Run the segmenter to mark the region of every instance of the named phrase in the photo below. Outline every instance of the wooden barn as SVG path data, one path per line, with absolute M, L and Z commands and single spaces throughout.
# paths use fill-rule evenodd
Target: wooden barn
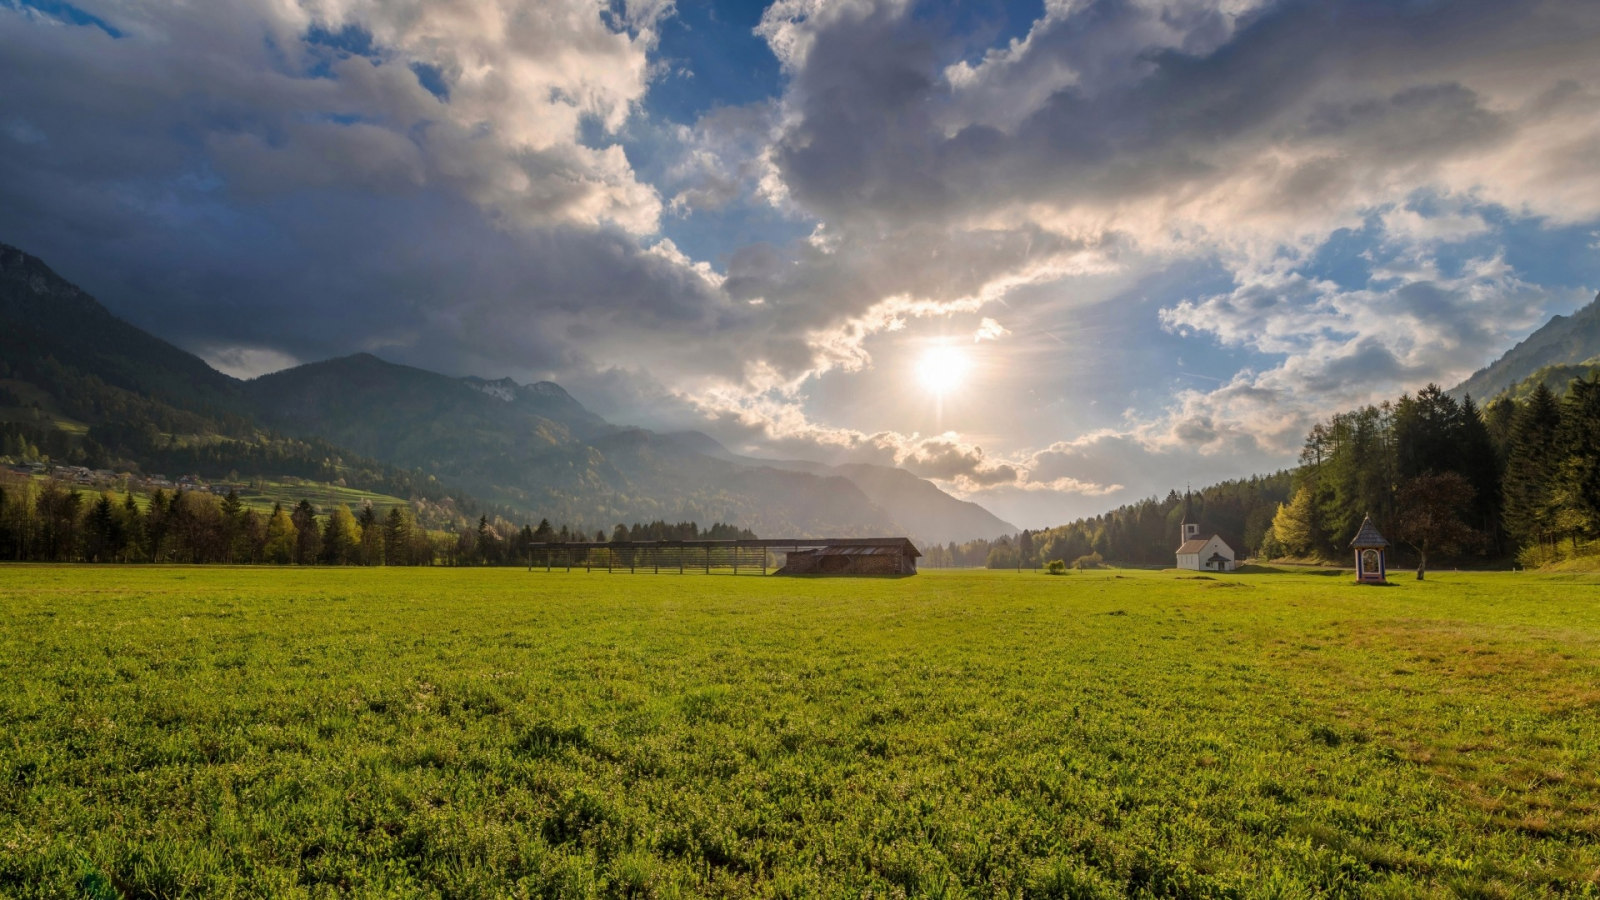
M 836 576 L 869 575 L 916 575 L 916 560 L 921 554 L 908 538 L 866 538 L 862 539 L 834 539 L 823 542 L 821 546 L 794 549 L 787 552 L 785 565 L 774 574 L 780 575 L 832 575 Z

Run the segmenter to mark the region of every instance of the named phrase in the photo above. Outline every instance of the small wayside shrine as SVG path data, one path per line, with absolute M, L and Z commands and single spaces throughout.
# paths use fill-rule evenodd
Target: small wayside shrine
M 1351 544 L 1355 557 L 1358 583 L 1386 584 L 1386 555 L 1389 542 L 1378 532 L 1369 514 L 1364 520 Z

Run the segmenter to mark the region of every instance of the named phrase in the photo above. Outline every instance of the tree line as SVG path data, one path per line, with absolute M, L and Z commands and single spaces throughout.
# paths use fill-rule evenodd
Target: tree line
M 608 537 L 602 529 L 591 535 L 563 524 L 558 530 L 546 519 L 541 519 L 537 526 L 524 525 L 519 529 L 503 519 L 490 520 L 489 516 L 481 516 L 476 529 L 462 531 L 455 539 L 451 560 L 454 565 L 519 565 L 528 563 L 534 546 L 553 543 L 562 544 L 578 542 L 608 542 Z M 658 520 L 649 523 L 617 524 L 610 535 L 609 542 L 681 540 L 723 540 L 754 539 L 758 536 L 752 531 L 717 522 L 703 530 L 694 522 L 669 523 Z
M 1184 498 L 1174 491 L 1059 527 L 1026 535 L 1035 562 L 1103 559 L 1126 564 L 1171 566 L 1182 520 L 1187 513 L 1246 557 L 1345 562 L 1349 543 L 1368 515 L 1392 543 L 1395 560 L 1424 567 L 1434 557 L 1536 566 L 1597 552 L 1600 535 L 1600 372 L 1571 381 L 1560 396 L 1542 381 L 1520 397 L 1508 393 L 1480 408 L 1470 396 L 1458 400 L 1431 384 L 1414 395 L 1333 415 L 1309 429 L 1297 469 L 1209 486 Z M 1020 536 L 1009 552 L 1029 559 Z
M 1274 520 L 1271 548 L 1289 555 L 1340 556 L 1367 513 L 1422 563 L 1431 552 L 1490 559 L 1515 557 L 1525 567 L 1593 553 L 1593 542 L 1600 537 L 1600 377 L 1574 379 L 1560 397 L 1541 381 L 1522 399 L 1504 395 L 1481 409 L 1468 396 L 1459 402 L 1432 385 L 1412 397 L 1343 414 L 1313 428 L 1304 447 L 1294 495 Z
M 1208 532 L 1218 534 L 1233 547 L 1253 550 L 1261 546 L 1280 504 L 1291 496 L 1294 473 L 1286 471 L 1224 482 L 1189 493 L 1187 499 L 1173 490 L 1164 497 L 1150 497 L 1097 516 L 1083 518 L 1062 526 L 1029 534 L 1026 560 L 1036 567 L 1057 559 L 1069 565 L 1090 566 L 1106 561 L 1135 565 L 1171 566 L 1178 541 L 1180 523 L 1186 515 L 1203 524 Z M 1020 534 L 1015 553 L 1024 553 Z
M 369 503 L 356 510 L 336 502 L 320 510 L 305 498 L 289 507 L 277 502 L 269 512 L 247 507 L 233 488 L 223 496 L 201 491 L 154 491 L 143 503 L 131 493 L 83 492 L 51 479 L 18 478 L 0 484 L 0 559 L 43 562 L 328 565 L 525 565 L 534 544 L 608 539 L 603 531 L 591 536 L 563 525 L 554 529 L 548 521 L 518 527 L 503 518 L 480 517 L 477 527 L 452 532 L 427 529 L 409 507 L 395 506 L 383 513 Z M 610 540 L 722 540 L 755 538 L 753 531 L 719 523 L 703 530 L 694 522 L 671 524 L 659 521 L 615 526 Z

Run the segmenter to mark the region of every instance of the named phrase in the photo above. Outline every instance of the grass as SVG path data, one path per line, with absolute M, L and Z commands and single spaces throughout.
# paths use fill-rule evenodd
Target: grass
M 1600 897 L 1600 580 L 1590 576 L 1436 573 L 1383 591 L 1302 573 L 1209 576 L 1111 570 L 1054 577 L 1006 572 L 932 572 L 898 581 L 448 570 L 5 567 L 0 572 L 0 888 L 4 897 L 383 896 Z
M 290 510 L 303 499 L 309 501 L 320 513 L 330 509 L 332 504 L 343 504 L 357 514 L 365 503 L 370 502 L 380 516 L 393 507 L 407 508 L 408 501 L 395 497 L 348 487 L 308 481 L 293 483 L 269 482 L 236 484 L 220 481 L 212 484 L 213 492 L 218 498 L 225 496 L 230 486 L 235 488 L 244 507 L 262 513 L 270 513 L 276 503 L 281 503 L 284 509 Z M 140 489 L 128 490 L 120 481 L 106 486 L 64 485 L 65 489 L 79 491 L 90 503 L 102 492 L 109 492 L 117 501 L 130 492 L 140 510 L 148 511 L 152 492 Z M 49 475 L 35 475 L 32 482 L 41 487 L 51 479 Z
M 246 507 L 270 512 L 275 503 L 281 503 L 285 509 L 290 509 L 303 499 L 309 501 L 320 510 L 325 510 L 333 504 L 341 504 L 357 511 L 369 501 L 380 515 L 395 507 L 405 508 L 410 504 L 402 498 L 353 488 L 317 482 L 304 481 L 296 483 L 262 482 L 258 485 L 245 484 L 238 487 L 239 497 Z M 218 484 L 214 489 L 220 494 L 226 494 L 226 485 Z

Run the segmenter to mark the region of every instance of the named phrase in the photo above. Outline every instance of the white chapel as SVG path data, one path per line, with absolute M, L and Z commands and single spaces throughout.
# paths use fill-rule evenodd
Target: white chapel
M 1176 568 L 1200 571 L 1232 571 L 1236 566 L 1236 555 L 1232 548 L 1217 534 L 1202 535 L 1200 524 L 1193 518 L 1187 494 L 1184 503 L 1184 516 L 1180 525 L 1180 544 L 1176 552 Z

